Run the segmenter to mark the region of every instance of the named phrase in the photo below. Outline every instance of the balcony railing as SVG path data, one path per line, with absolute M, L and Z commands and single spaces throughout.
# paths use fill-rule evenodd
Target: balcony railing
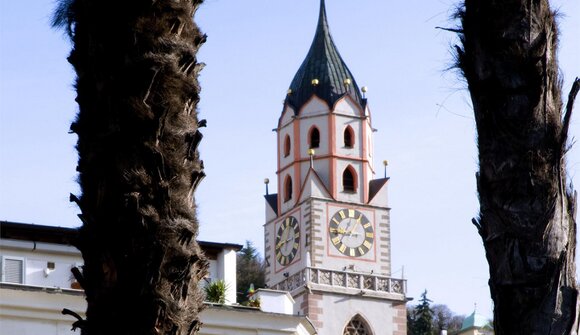
M 396 279 L 386 276 L 346 271 L 341 271 L 309 267 L 299 272 L 288 277 L 288 278 L 274 286 L 272 289 L 292 291 L 309 283 L 349 289 L 364 290 L 406 295 L 406 280 L 402 279 Z

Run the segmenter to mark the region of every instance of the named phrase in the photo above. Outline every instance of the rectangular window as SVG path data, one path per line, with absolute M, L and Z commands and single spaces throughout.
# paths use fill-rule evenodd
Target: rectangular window
M 2 282 L 24 284 L 24 258 L 13 257 L 7 256 L 2 256 L 2 274 L 1 278 Z

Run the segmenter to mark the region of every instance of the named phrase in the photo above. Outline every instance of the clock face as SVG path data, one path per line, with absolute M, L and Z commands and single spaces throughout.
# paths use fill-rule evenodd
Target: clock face
M 329 223 L 329 233 L 331 242 L 338 251 L 346 256 L 355 257 L 359 257 L 364 255 L 370 251 L 374 240 L 374 233 L 372 225 L 365 215 L 357 210 L 351 209 L 342 209 L 333 215 Z
M 289 216 L 281 223 L 277 231 L 275 242 L 275 246 L 276 258 L 279 264 L 283 266 L 290 264 L 297 254 L 300 243 L 300 233 L 298 220 L 294 216 Z

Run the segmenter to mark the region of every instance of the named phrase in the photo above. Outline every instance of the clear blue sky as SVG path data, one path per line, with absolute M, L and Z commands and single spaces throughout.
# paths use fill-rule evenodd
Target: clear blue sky
M 408 294 L 416 299 L 425 288 L 433 302 L 446 304 L 457 314 L 470 314 L 476 302 L 479 312 L 491 317 L 492 306 L 487 287 L 488 270 L 481 241 L 470 220 L 479 213 L 474 175 L 477 169 L 474 122 L 465 85 L 455 72 L 446 70 L 452 63 L 451 46 L 456 40 L 453 34 L 434 27 L 454 25 L 448 20 L 457 2 L 449 0 L 427 1 L 327 0 L 327 10 L 332 33 L 339 50 L 360 85 L 370 87 L 367 94 L 375 129 L 375 163 L 380 166 L 383 159 L 389 160 L 393 276 L 408 278 Z M 261 251 L 263 246 L 264 200 L 264 177 L 275 182 L 276 156 L 275 129 L 286 90 L 307 52 L 313 37 L 318 13 L 318 0 L 206 0 L 195 18 L 209 38 L 198 57 L 208 65 L 201 73 L 202 99 L 199 107 L 200 117 L 209 120 L 200 149 L 208 175 L 196 194 L 202 224 L 199 239 L 210 241 L 240 243 L 250 239 Z M 75 136 L 66 133 L 77 110 L 73 89 L 74 72 L 66 60 L 71 45 L 62 33 L 51 29 L 49 23 L 54 0 L 14 1 L 0 0 L 0 220 L 70 227 L 79 226 L 76 207 L 68 202 L 68 193 L 77 193 Z M 577 0 L 559 0 L 552 3 L 561 9 L 560 65 L 567 94 L 574 76 L 580 76 L 580 6 Z M 572 181 L 579 186 L 580 152 L 576 146 L 568 155 L 568 170 Z M 578 137 L 580 108 L 578 104 L 570 134 Z

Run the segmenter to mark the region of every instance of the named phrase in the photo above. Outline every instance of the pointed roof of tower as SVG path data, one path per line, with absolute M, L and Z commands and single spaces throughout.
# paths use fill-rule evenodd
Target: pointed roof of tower
M 350 71 L 343 60 L 338 51 L 331 36 L 328 24 L 324 0 L 321 0 L 319 16 L 317 28 L 310 50 L 291 83 L 286 102 L 292 106 L 297 113 L 302 106 L 315 94 L 320 98 L 327 102 L 330 107 L 345 94 L 349 94 L 357 103 L 364 107 L 364 100 L 361 95 L 359 88 Z M 318 85 L 313 85 L 312 80 L 318 79 Z M 351 81 L 349 85 L 344 85 L 347 80 Z
M 460 331 L 462 331 L 475 328 L 479 329 L 486 328 L 490 328 L 492 327 L 489 320 L 484 316 L 480 314 L 479 315 L 475 309 L 472 314 L 465 318 L 462 324 Z

